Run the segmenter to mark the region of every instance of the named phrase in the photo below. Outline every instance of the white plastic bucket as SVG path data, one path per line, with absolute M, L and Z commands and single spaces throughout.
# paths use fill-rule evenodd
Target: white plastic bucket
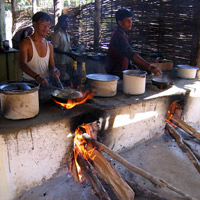
M 142 70 L 126 70 L 124 71 L 123 72 L 123 92 L 127 94 L 136 95 L 143 94 L 145 92 L 146 84 L 146 76 L 147 72 Z

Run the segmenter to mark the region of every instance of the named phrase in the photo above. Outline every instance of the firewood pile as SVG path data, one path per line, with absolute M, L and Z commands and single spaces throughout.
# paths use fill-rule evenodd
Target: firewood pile
M 74 144 L 73 151 L 73 155 L 71 161 L 71 171 L 74 178 L 76 182 L 80 182 L 86 180 L 89 182 L 92 188 L 92 192 L 100 199 L 107 200 L 113 199 L 126 200 L 134 200 L 136 196 L 140 196 L 146 199 L 165 200 L 169 199 L 149 190 L 143 188 L 137 183 L 131 180 L 127 181 L 122 177 L 111 162 L 107 160 L 104 154 L 109 156 L 113 159 L 117 161 L 125 167 L 131 171 L 143 177 L 155 185 L 161 188 L 166 188 L 176 193 L 181 196 L 185 199 L 196 200 L 187 194 L 168 183 L 164 180 L 158 178 L 154 176 L 140 168 L 130 163 L 121 156 L 110 149 L 103 144 L 97 141 L 97 136 L 98 128 L 97 123 L 91 123 L 89 124 L 84 124 L 78 127 L 75 132 Z M 170 131 L 171 129 L 171 125 L 166 124 Z M 107 191 L 107 185 L 111 189 Z
M 181 133 L 179 133 L 179 129 L 180 129 L 186 132 L 185 133 L 190 135 L 192 139 L 200 140 L 200 132 L 197 131 L 197 130 L 181 119 L 180 118 L 182 109 L 180 103 L 179 105 L 179 101 L 176 101 L 171 104 L 168 112 L 168 116 L 166 125 L 166 129 L 168 130 L 171 135 L 175 140 L 180 148 L 188 157 L 196 168 L 199 173 L 200 173 L 200 157 L 194 150 L 190 145 L 183 137 Z

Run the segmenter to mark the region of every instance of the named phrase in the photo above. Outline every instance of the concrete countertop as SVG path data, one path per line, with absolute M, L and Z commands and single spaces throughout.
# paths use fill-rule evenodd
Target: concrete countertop
M 169 96 L 184 95 L 187 90 L 197 90 L 197 88 L 200 88 L 200 80 L 196 79 L 189 80 L 177 78 L 173 73 L 167 74 L 169 79 L 174 85 L 170 88 L 165 90 L 161 90 L 156 87 L 151 85 L 149 81 L 150 81 L 151 77 L 147 76 L 147 81 L 146 90 L 144 94 L 140 95 L 134 95 L 136 96 L 124 94 L 122 90 L 122 80 L 119 80 L 118 85 L 118 91 L 116 96 L 103 98 L 104 97 L 95 97 L 84 104 L 76 106 L 69 110 L 63 108 L 55 103 L 52 99 L 50 93 L 52 92 L 49 90 L 39 92 L 39 96 L 40 108 L 39 114 L 35 117 L 31 119 L 19 120 L 12 120 L 6 119 L 0 114 L 0 134 L 8 133 L 11 132 L 26 128 L 47 122 L 60 120 L 66 118 L 72 118 L 85 113 L 94 111 L 96 109 L 106 110 L 111 109 L 118 107 L 136 103 L 143 101 L 148 101 L 157 98 L 161 98 Z

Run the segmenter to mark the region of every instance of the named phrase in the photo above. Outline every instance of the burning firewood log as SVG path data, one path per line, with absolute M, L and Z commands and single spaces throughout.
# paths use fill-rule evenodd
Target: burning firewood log
M 200 164 L 198 160 L 191 150 L 189 149 L 191 148 L 187 148 L 189 147 L 185 145 L 181 136 L 168 122 L 166 125 L 166 127 L 175 139 L 177 143 L 183 152 L 187 154 L 187 155 L 194 165 L 198 171 L 199 173 L 200 171 Z
M 78 155 L 77 161 L 79 164 L 81 168 L 82 172 L 86 178 L 90 183 L 92 187 L 93 192 L 98 196 L 100 200 L 111 200 L 108 194 L 101 183 L 96 174 L 94 169 L 90 163 L 91 162 L 87 162 L 81 155 Z
M 84 138 L 88 141 L 89 140 L 96 146 L 101 150 L 106 153 L 114 159 L 121 163 L 123 165 L 127 168 L 136 173 L 142 176 L 154 184 L 159 186 L 162 187 L 166 187 L 171 190 L 184 197 L 189 200 L 196 200 L 192 197 L 191 197 L 187 194 L 186 194 L 168 183 L 166 181 L 159 179 L 158 179 L 147 172 L 146 172 L 130 163 L 127 161 L 122 157 L 118 154 L 114 152 L 107 147 L 103 144 L 99 142 L 92 139 L 93 138 L 86 137 L 88 138 Z
M 90 132 L 91 130 L 90 125 L 86 124 L 78 127 L 75 132 L 74 145 L 73 152 L 74 150 L 74 161 L 71 166 L 76 165 L 76 169 L 72 169 L 76 175 L 77 171 L 79 182 L 81 179 L 81 174 L 83 174 L 90 183 L 97 196 L 101 199 L 109 199 L 108 195 L 103 193 L 103 186 L 101 186 L 95 173 L 97 172 L 100 177 L 104 180 L 104 182 L 108 184 L 117 198 L 117 199 L 122 200 L 134 200 L 135 194 L 131 188 L 121 177 L 114 167 L 100 152 L 96 150 L 96 148 L 90 141 L 86 141 L 83 136 L 84 130 Z M 91 138 L 93 133 L 89 133 Z M 95 139 L 94 135 L 92 139 Z M 95 167 L 93 169 L 92 164 Z M 77 178 L 75 175 L 75 179 Z M 90 162 L 92 163 L 91 166 Z
M 191 126 L 189 125 L 185 122 L 179 118 L 175 116 L 172 116 L 170 120 L 175 122 L 177 126 L 178 126 L 184 130 L 189 134 L 198 139 L 199 141 L 200 139 L 200 132 L 199 132 Z
M 129 186 L 122 178 L 112 164 L 113 163 L 108 162 L 108 161 L 99 151 L 95 150 L 93 152 L 93 156 L 95 156 L 94 160 L 93 161 L 94 168 L 96 169 L 102 179 L 109 185 L 116 196 L 119 200 L 134 200 L 135 193 L 134 192 Z

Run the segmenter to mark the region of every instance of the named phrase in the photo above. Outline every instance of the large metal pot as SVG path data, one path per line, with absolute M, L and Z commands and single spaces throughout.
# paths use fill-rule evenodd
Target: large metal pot
M 89 84 L 90 88 L 95 91 L 95 96 L 104 97 L 111 97 L 116 95 L 117 91 L 117 83 L 119 79 L 119 77 L 114 75 L 106 74 L 97 73 L 95 74 L 89 74 L 85 76 L 87 77 Z
M 194 79 L 196 76 L 198 68 L 193 66 L 185 65 L 177 65 L 177 76 L 181 78 L 190 79 Z
M 1 112 L 4 117 L 8 119 L 18 120 L 19 119 L 26 119 L 34 117 L 39 113 L 39 97 L 38 92 L 39 88 L 39 84 L 34 81 L 8 81 L 0 84 L 1 105 Z
M 146 76 L 147 72 L 142 70 L 126 70 L 124 71 L 123 72 L 123 92 L 127 94 L 136 95 L 143 94 L 145 92 L 146 84 Z

